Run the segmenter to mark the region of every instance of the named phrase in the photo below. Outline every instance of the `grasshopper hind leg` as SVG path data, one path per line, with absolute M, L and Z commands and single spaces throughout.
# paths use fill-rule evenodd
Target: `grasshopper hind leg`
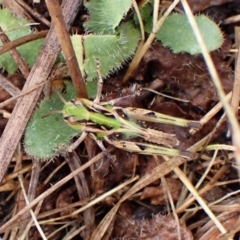
M 94 134 L 90 134 L 92 138 L 97 144 L 99 147 L 103 152 L 106 156 L 111 162 L 114 166 L 117 165 L 116 159 L 114 159 L 112 155 L 108 152 L 104 146 L 102 141 L 97 139 Z

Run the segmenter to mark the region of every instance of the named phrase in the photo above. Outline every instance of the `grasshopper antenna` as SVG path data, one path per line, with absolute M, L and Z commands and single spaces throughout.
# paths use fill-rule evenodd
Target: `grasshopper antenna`
M 67 104 L 67 102 L 60 93 L 57 88 L 53 85 L 53 87 L 61 101 L 65 104 Z
M 102 91 L 103 85 L 103 80 L 101 75 L 100 66 L 100 62 L 98 58 L 94 59 L 96 60 L 96 69 L 98 77 L 98 85 L 97 94 L 93 102 L 95 103 L 99 103 L 100 101 Z
M 60 100 L 65 104 L 67 104 L 67 102 L 60 93 L 57 88 L 53 85 L 53 87 L 57 94 Z M 64 112 L 61 110 L 55 110 L 57 111 L 53 111 L 48 114 L 47 114 L 41 117 L 44 118 L 48 117 L 54 114 L 61 114 Z
M 55 110 L 57 111 L 53 111 L 41 117 L 41 118 L 45 118 L 55 114 L 61 114 L 64 112 L 60 110 Z

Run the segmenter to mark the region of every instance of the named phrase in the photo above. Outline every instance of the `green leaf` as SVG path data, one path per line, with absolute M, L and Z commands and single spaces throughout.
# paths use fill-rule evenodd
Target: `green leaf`
M 0 25 L 3 30 L 11 41 L 29 34 L 31 34 L 31 30 L 29 26 L 23 26 L 27 24 L 28 24 L 27 20 L 22 18 L 23 19 L 18 19 L 13 16 L 8 9 L 0 9 Z M 32 66 L 39 52 L 43 42 L 42 38 L 25 44 L 17 48 L 20 53 L 30 66 Z M 0 56 L 0 66 L 2 66 L 9 74 L 13 74 L 18 68 L 18 67 L 14 61 L 9 53 L 5 53 L 1 55 Z M 0 46 L 2 46 L 2 43 L 0 39 Z
M 186 15 L 175 13 L 166 18 L 162 26 L 157 34 L 156 38 L 162 42 L 165 47 L 169 47 L 175 53 L 187 52 L 191 54 L 197 54 L 201 53 L 201 50 L 195 36 L 190 24 Z M 222 46 L 223 40 L 223 35 L 220 29 L 217 24 L 205 15 L 199 15 L 194 17 L 200 29 L 200 31 L 205 42 L 209 52 L 217 49 Z M 141 14 L 144 24 L 145 30 L 147 33 L 151 33 L 152 29 L 152 1 L 150 1 L 141 7 Z M 137 24 L 138 22 L 137 17 L 135 15 L 134 19 Z
M 83 61 L 84 51 L 82 42 L 83 40 L 83 35 L 79 35 L 75 34 L 70 37 L 74 48 L 75 53 L 77 53 L 76 56 L 80 70 L 82 74 L 83 77 L 84 74 L 83 65 Z
M 121 68 L 122 64 L 128 60 L 134 53 L 140 38 L 140 31 L 134 28 L 131 22 L 129 22 L 119 25 L 123 17 L 129 10 L 132 4 L 132 0 L 96 0 L 91 0 L 85 3 L 90 15 L 90 19 L 83 25 L 87 30 L 93 32 L 94 34 L 79 36 L 76 35 L 72 36 L 72 42 L 78 61 L 81 70 L 89 81 L 97 78 L 96 67 L 96 58 L 99 59 L 101 71 L 103 78 Z
M 55 91 L 51 96 L 51 100 L 45 99 L 41 102 L 39 108 L 35 110 L 33 115 L 29 122 L 25 132 L 24 142 L 25 150 L 28 155 L 32 156 L 37 159 L 46 160 L 50 159 L 66 151 L 66 149 L 70 144 L 72 138 L 80 134 L 80 132 L 75 130 L 67 125 L 64 121 L 62 114 L 54 114 L 46 117 L 45 116 L 53 111 L 58 110 L 62 110 L 64 104 L 59 98 Z M 76 93 L 72 84 L 66 81 L 67 91 L 63 96 L 67 101 L 72 99 L 76 97 Z
M 150 0 L 143 5 L 142 6 L 140 10 L 140 15 L 141 13 L 142 20 L 144 24 L 145 32 L 150 33 L 152 30 L 152 22 L 153 18 L 152 16 L 153 8 L 152 3 L 153 5 L 153 0 Z M 136 12 L 134 15 L 134 20 L 135 24 L 139 26 L 139 22 Z
M 197 54 L 201 53 L 201 50 L 191 27 L 186 15 L 178 14 L 172 14 L 166 19 L 163 25 L 157 35 L 157 39 L 162 41 L 163 45 L 172 49 L 174 53 L 187 52 L 191 54 Z M 203 38 L 206 44 L 207 48 L 209 52 L 215 50 L 221 46 L 223 42 L 223 36 L 217 24 L 210 19 L 204 15 L 195 16 L 196 21 L 200 29 Z
M 90 31 L 94 33 L 105 34 L 110 34 L 114 33 L 116 27 L 117 27 L 124 16 L 129 10 L 132 4 L 132 0 L 90 0 L 89 2 L 85 3 L 85 5 L 88 10 L 90 15 L 90 19 L 85 23 L 84 22 L 84 27 L 89 31 Z
M 111 73 L 119 69 L 123 63 L 127 61 L 134 53 L 140 38 L 140 34 L 139 30 L 135 29 L 132 24 L 129 22 L 121 25 L 114 35 L 89 35 L 83 36 L 83 43 L 85 56 L 85 60 L 82 68 L 81 61 L 80 62 L 80 69 L 84 68 L 84 71 L 87 76 L 87 80 L 91 80 L 97 78 L 96 67 L 96 58 L 98 58 L 100 63 L 101 73 L 103 77 L 107 77 Z M 77 57 L 78 55 L 82 56 L 83 52 L 79 51 L 79 44 L 81 44 L 81 41 L 76 42 L 74 39 L 73 44 Z
M 86 82 L 85 84 L 88 96 L 88 98 L 93 99 L 95 98 L 97 94 L 98 85 L 98 81 L 96 78 L 95 80 Z

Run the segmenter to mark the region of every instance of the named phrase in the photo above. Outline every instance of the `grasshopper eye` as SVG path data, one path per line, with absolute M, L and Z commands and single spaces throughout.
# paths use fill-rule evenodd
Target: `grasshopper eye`
M 82 102 L 77 99 L 74 99 L 70 100 L 70 103 L 77 107 L 79 106 L 83 106 Z
M 80 123 L 78 120 L 77 121 L 75 117 L 71 116 L 70 117 L 66 117 L 65 116 L 64 121 L 66 121 L 68 125 L 72 128 L 76 129 L 77 130 L 82 130 L 85 125 L 84 123 Z
M 64 116 L 64 121 L 71 125 L 78 124 L 84 124 L 82 123 L 86 124 L 88 121 L 84 119 L 80 120 L 76 119 L 76 117 L 72 116 L 66 116 L 65 118 Z
M 72 124 L 78 122 L 74 116 L 66 116 L 65 118 L 64 116 L 64 121 L 70 124 Z
M 75 106 L 83 106 L 82 102 L 78 99 L 75 99 L 71 101 Z

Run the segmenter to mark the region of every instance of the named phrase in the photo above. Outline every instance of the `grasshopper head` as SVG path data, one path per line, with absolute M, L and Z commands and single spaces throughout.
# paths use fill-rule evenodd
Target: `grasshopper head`
M 62 111 L 63 113 L 64 119 L 69 120 L 71 123 L 76 122 L 76 124 L 79 123 L 88 121 L 89 119 L 90 112 L 83 106 L 78 104 L 77 106 L 75 103 L 75 101 L 70 101 L 65 104 Z

